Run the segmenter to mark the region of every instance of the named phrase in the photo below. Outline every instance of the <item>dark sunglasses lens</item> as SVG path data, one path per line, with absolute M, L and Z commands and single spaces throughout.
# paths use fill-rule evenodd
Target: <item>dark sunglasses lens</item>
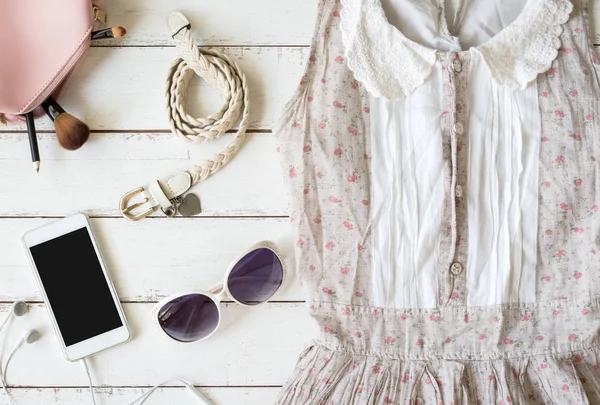
M 227 281 L 229 291 L 233 298 L 246 305 L 255 305 L 266 301 L 271 298 L 280 287 L 283 280 L 283 267 L 281 262 L 277 256 L 272 250 L 265 248 L 260 248 L 250 252 L 241 259 L 232 270 Z
M 162 329 L 172 338 L 178 341 L 185 342 L 193 342 L 204 338 L 211 334 L 217 327 L 219 320 L 219 312 L 217 306 L 214 301 L 207 296 L 202 294 L 190 294 L 175 299 L 167 303 L 159 310 L 158 317 L 158 321 Z

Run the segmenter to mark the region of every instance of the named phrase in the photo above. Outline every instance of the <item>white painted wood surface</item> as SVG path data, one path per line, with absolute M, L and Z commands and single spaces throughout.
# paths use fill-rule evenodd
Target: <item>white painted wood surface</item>
M 38 405 L 59 404 L 91 404 L 92 400 L 88 388 L 17 388 L 10 391 L 20 404 Z M 260 404 L 270 404 L 274 403 L 279 387 L 250 388 L 243 388 L 222 387 L 212 388 L 200 387 L 201 392 L 215 404 L 253 405 Z M 146 388 L 99 387 L 96 391 L 96 397 L 99 404 L 128 404 L 145 392 Z M 188 393 L 181 388 L 175 387 L 170 387 L 159 390 L 146 401 L 144 405 L 194 405 Z M 8 404 L 8 400 L 3 393 L 0 393 L 0 400 L 2 404 Z
M 112 20 L 128 28 L 128 34 L 120 44 L 137 46 L 142 45 L 173 45 L 164 27 L 165 16 L 172 11 L 180 10 L 188 17 L 194 28 L 198 42 L 205 46 L 237 46 L 241 45 L 256 46 L 307 46 L 310 42 L 314 19 L 316 15 L 316 2 L 312 0 L 286 0 L 282 1 L 266 0 L 254 0 L 250 1 L 238 0 L 202 1 L 178 0 L 174 1 L 154 0 L 119 0 L 120 5 L 109 4 Z M 113 45 L 110 41 L 97 42 L 103 45 Z
M 290 228 L 287 219 L 265 218 L 215 218 L 178 218 L 173 220 L 151 219 L 132 224 L 120 218 L 95 218 L 92 223 L 109 271 L 123 302 L 155 302 L 169 295 L 188 290 L 208 290 L 219 282 L 233 259 L 255 241 L 269 239 L 276 242 L 287 259 L 289 277 L 285 286 L 273 300 L 279 301 L 303 301 L 303 293 L 293 272 L 293 252 L 289 238 Z M 19 236 L 28 230 L 36 228 L 55 219 L 34 219 L 12 218 L 0 220 L 0 243 L 2 250 L 0 257 L 0 301 L 12 301 L 19 299 L 41 301 L 34 278 L 21 248 Z
M 301 351 L 309 345 L 316 328 L 305 309 L 302 290 L 294 275 L 290 228 L 287 216 L 288 200 L 276 150 L 277 140 L 270 134 L 273 121 L 298 84 L 307 54 L 316 10 L 316 0 L 228 0 L 216 1 L 104 0 L 113 25 L 124 25 L 129 33 L 122 41 L 96 41 L 77 69 L 59 102 L 71 113 L 85 120 L 93 131 L 90 141 L 78 152 L 66 152 L 58 146 L 49 119 L 37 121 L 42 168 L 38 176 L 32 171 L 25 126 L 0 127 L 0 275 L 0 308 L 0 320 L 6 314 L 9 303 L 20 298 L 30 302 L 31 312 L 11 323 L 6 344 L 9 349 L 26 328 L 38 328 L 44 333 L 41 341 L 20 351 L 11 362 L 7 378 L 20 404 L 91 404 L 86 378 L 79 364 L 70 364 L 62 356 L 36 284 L 20 245 L 20 236 L 26 231 L 79 210 L 89 214 L 133 332 L 133 341 L 95 356 L 91 365 L 99 405 L 128 404 L 150 386 L 174 376 L 187 378 L 217 404 L 271 404 L 292 370 Z M 251 130 L 245 147 L 225 169 L 193 190 L 201 197 L 204 212 L 197 218 L 169 220 L 157 215 L 136 224 L 120 218 L 117 206 L 122 194 L 150 181 L 184 169 L 223 148 L 232 135 L 210 144 L 196 145 L 174 138 L 169 131 L 163 96 L 166 70 L 177 54 L 163 24 L 168 11 L 182 9 L 192 22 L 198 43 L 215 46 L 237 61 L 249 79 L 252 104 Z M 289 267 L 287 284 L 271 303 L 250 310 L 224 302 L 224 327 L 206 342 L 186 345 L 173 342 L 153 326 L 150 313 L 154 304 L 163 297 L 180 291 L 208 289 L 221 279 L 231 260 L 248 245 L 264 238 L 279 243 Z M 221 106 L 218 92 L 197 78 L 189 87 L 189 111 L 204 117 Z M 191 398 L 180 387 L 167 387 L 151 397 L 147 404 L 193 404 Z M 8 404 L 8 399 L 0 392 L 0 404 Z
M 217 141 L 202 145 L 194 144 L 173 137 L 170 133 L 93 134 L 87 144 L 77 152 L 64 151 L 57 143 L 54 134 L 39 134 L 39 143 L 43 170 L 38 174 L 31 170 L 28 139 L 24 134 L 0 134 L 0 173 L 12 174 L 2 177 L 0 191 L 0 216 L 58 216 L 70 212 L 85 210 L 89 214 L 95 216 L 119 216 L 118 203 L 121 195 L 127 191 L 146 184 L 150 181 L 185 169 L 222 149 L 233 134 L 228 134 Z M 235 158 L 216 175 L 199 184 L 194 190 L 202 199 L 203 216 L 286 216 L 288 200 L 276 150 L 276 138 L 270 134 L 254 134 L 248 135 L 246 144 Z M 76 197 L 70 190 L 77 190 Z
M 85 120 L 92 130 L 111 131 L 168 130 L 169 124 L 165 109 L 164 85 L 167 71 L 172 61 L 178 57 L 174 47 L 135 47 L 94 47 L 89 50 L 72 77 L 67 90 L 60 100 L 62 106 L 71 113 Z M 252 101 L 250 127 L 254 129 L 270 129 L 274 118 L 284 104 L 291 96 L 300 79 L 308 49 L 301 47 L 229 47 L 217 48 L 237 62 L 247 77 Z M 219 93 L 204 81 L 194 78 L 188 88 L 189 97 L 188 112 L 204 116 L 217 110 L 221 103 Z M 51 120 L 42 119 L 37 126 L 41 130 L 52 130 Z M 25 130 L 24 125 L 10 128 Z
M 248 387 L 281 386 L 290 374 L 301 351 L 309 346 L 311 337 L 317 332 L 302 303 L 271 303 L 253 308 L 246 308 L 230 303 L 222 305 L 222 326 L 212 338 L 200 343 L 184 344 L 173 341 L 156 329 L 150 316 L 154 303 L 124 303 L 123 307 L 132 333 L 132 340 L 93 357 L 90 361 L 94 383 L 98 385 L 134 387 L 153 385 L 175 376 L 184 376 L 191 383 L 201 386 L 239 386 Z M 31 304 L 28 316 L 18 319 L 10 326 L 7 348 L 13 348 L 15 340 L 21 337 L 20 329 L 37 328 L 44 337 L 34 344 L 26 346 L 14 356 L 7 374 L 10 385 L 47 387 L 60 386 L 86 386 L 87 379 L 79 364 L 66 361 L 60 350 L 43 304 Z M 8 303 L 2 306 L 2 314 L 8 310 Z
M 23 232 L 58 217 L 81 211 L 90 214 L 113 279 L 122 301 L 134 335 L 132 342 L 96 356 L 91 364 L 99 405 L 128 404 L 148 387 L 174 376 L 184 377 L 199 387 L 216 404 L 271 404 L 299 356 L 316 331 L 304 307 L 303 294 L 296 279 L 291 279 L 271 303 L 251 310 L 224 303 L 225 327 L 207 342 L 187 345 L 177 344 L 165 337 L 151 324 L 150 311 L 156 301 L 169 294 L 190 289 L 206 289 L 219 280 L 232 258 L 254 240 L 275 239 L 288 256 L 288 264 L 293 267 L 287 211 L 288 201 L 271 130 L 274 118 L 296 88 L 307 56 L 316 10 L 316 0 L 104 0 L 113 25 L 125 25 L 129 34 L 120 41 L 97 41 L 77 69 L 60 102 L 67 110 L 85 120 L 94 132 L 88 144 L 78 152 L 66 152 L 58 147 L 48 119 L 38 121 L 42 167 L 39 176 L 32 172 L 24 126 L 0 127 L 0 301 L 9 303 L 18 298 L 31 301 L 31 313 L 11 324 L 6 346 L 10 348 L 23 329 L 34 326 L 44 332 L 43 340 L 17 353 L 7 376 L 19 404 L 91 404 L 87 381 L 79 365 L 64 361 L 18 239 Z M 177 54 L 163 24 L 167 12 L 177 9 L 184 11 L 192 23 L 198 44 L 217 46 L 239 63 L 249 79 L 252 102 L 252 129 L 246 146 L 227 168 L 195 189 L 203 201 L 203 213 L 199 218 L 168 220 L 158 216 L 132 224 L 118 217 L 117 204 L 122 193 L 149 181 L 185 168 L 222 147 L 228 139 L 205 145 L 196 145 L 172 138 L 164 111 L 163 90 L 166 69 Z M 203 116 L 213 111 L 221 104 L 217 92 L 200 80 L 193 80 L 190 89 L 189 110 Z M 194 404 L 181 387 L 161 388 L 147 404 Z M 5 315 L 9 304 L 0 304 L 0 318 Z M 7 398 L 0 392 L 0 404 L 8 404 Z

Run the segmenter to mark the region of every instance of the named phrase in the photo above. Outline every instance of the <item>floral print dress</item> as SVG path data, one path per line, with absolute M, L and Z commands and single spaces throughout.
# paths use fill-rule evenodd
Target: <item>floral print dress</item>
M 381 0 L 321 0 L 310 56 L 298 90 L 286 106 L 275 130 L 292 201 L 290 219 L 296 230 L 296 267 L 308 298 L 308 310 L 321 329 L 313 345 L 302 352 L 296 368 L 278 397 L 277 404 L 600 404 L 600 121 L 598 66 L 590 43 L 587 0 L 529 0 L 521 18 L 483 46 L 441 52 L 417 44 L 387 22 L 378 8 Z M 388 204 L 386 197 L 404 194 L 405 185 L 390 175 L 409 169 L 403 164 L 381 171 L 381 164 L 391 159 L 387 140 L 440 138 L 431 154 L 439 153 L 439 181 L 441 194 L 432 194 L 427 203 L 439 204 L 434 213 L 407 230 L 411 212 Z M 507 224 L 515 229 L 497 249 L 484 250 L 487 232 L 496 226 L 487 210 L 502 207 L 510 185 L 524 198 L 534 196 L 528 204 L 506 204 Z M 498 126 L 500 139 L 510 139 L 518 159 L 507 163 L 477 158 L 478 139 Z M 416 228 L 434 243 L 419 245 L 421 261 L 412 267 L 411 276 L 421 277 L 427 267 L 433 269 L 424 281 L 399 282 L 410 266 L 403 239 L 395 239 L 398 232 L 410 235 Z M 391 118 L 409 99 L 411 109 L 425 109 L 431 101 L 435 109 L 423 116 L 415 132 L 434 122 L 432 133 L 409 134 L 405 126 L 390 126 Z M 489 93 L 512 100 L 513 109 L 501 109 L 479 130 L 475 119 L 487 104 Z M 502 180 L 497 191 L 476 175 L 495 176 L 504 163 L 507 172 L 519 168 L 517 180 Z M 440 89 L 420 100 L 417 91 L 429 84 Z M 429 155 L 419 170 L 429 170 L 438 157 Z M 516 133 L 535 134 L 514 146 Z M 381 54 L 374 50 L 379 42 L 388 44 Z M 418 182 L 428 184 L 427 176 L 416 173 Z M 489 91 L 480 89 L 489 76 Z M 479 203 L 485 193 L 488 204 Z

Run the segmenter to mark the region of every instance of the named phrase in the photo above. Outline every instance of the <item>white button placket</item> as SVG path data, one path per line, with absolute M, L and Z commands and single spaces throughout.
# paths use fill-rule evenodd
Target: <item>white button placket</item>
M 449 169 L 450 175 L 448 179 L 450 183 L 448 188 L 450 205 L 447 213 L 451 231 L 450 240 L 446 247 L 446 262 L 447 275 L 445 285 L 440 285 L 440 304 L 445 305 L 461 305 L 465 304 L 464 286 L 466 285 L 464 267 L 466 259 L 460 248 L 461 241 L 465 236 L 466 222 L 466 212 L 457 210 L 466 210 L 464 199 L 463 184 L 459 183 L 459 178 L 464 181 L 466 169 L 459 166 L 459 153 L 466 138 L 466 115 L 464 109 L 464 92 L 461 86 L 465 86 L 468 59 L 464 59 L 455 53 L 449 53 L 442 56 L 442 62 L 448 74 L 447 94 L 444 107 L 448 112 L 448 118 L 447 123 L 449 127 L 450 143 Z

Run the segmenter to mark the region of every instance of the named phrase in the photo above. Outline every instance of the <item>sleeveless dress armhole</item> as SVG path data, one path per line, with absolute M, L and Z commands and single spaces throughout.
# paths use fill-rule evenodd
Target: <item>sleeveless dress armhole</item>
M 302 103 L 304 103 L 312 85 L 312 78 L 318 67 L 314 62 L 314 55 L 321 53 L 324 49 L 324 42 L 318 40 L 321 35 L 323 24 L 324 6 L 322 2 L 318 2 L 317 6 L 318 8 L 307 60 L 304 63 L 304 69 L 299 83 L 291 98 L 285 103 L 283 108 L 278 114 L 274 122 L 273 132 L 276 137 L 283 140 L 293 135 L 294 131 L 290 131 L 290 128 L 299 129 L 298 126 L 294 126 L 294 121 L 301 113 Z
M 586 36 L 585 43 L 587 44 L 586 51 L 594 71 L 593 70 L 596 85 L 600 87 L 600 63 L 599 52 L 595 49 L 593 45 L 596 41 L 594 39 L 594 32 L 598 32 L 600 27 L 600 21 L 595 21 L 592 8 L 595 0 L 582 0 L 582 7 L 581 12 L 583 15 L 583 22 L 584 26 L 581 34 Z
M 303 145 L 310 132 L 310 125 L 308 121 L 311 114 L 310 110 L 311 96 L 314 90 L 315 80 L 327 70 L 327 62 L 321 58 L 315 56 L 327 53 L 327 32 L 330 28 L 332 15 L 336 13 L 334 1 L 320 0 L 318 4 L 317 15 L 307 59 L 304 63 L 304 70 L 298 86 L 292 96 L 285 105 L 273 124 L 273 134 L 277 141 L 277 152 L 281 155 L 279 160 L 290 201 L 288 211 L 291 223 L 301 215 L 303 210 L 302 203 L 303 192 L 307 182 L 305 170 L 306 165 L 303 161 Z

